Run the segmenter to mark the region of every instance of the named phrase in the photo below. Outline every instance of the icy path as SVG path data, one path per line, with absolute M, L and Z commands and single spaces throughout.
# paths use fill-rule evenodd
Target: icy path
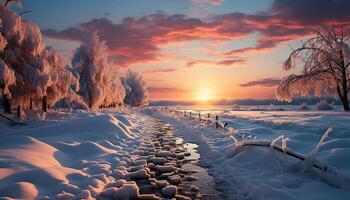
M 129 168 L 130 169 L 136 168 L 137 169 L 142 168 L 146 171 L 138 171 L 130 178 L 135 181 L 140 190 L 140 194 L 139 198 L 152 198 L 157 199 L 157 197 L 164 198 L 189 199 L 223 199 L 222 195 L 215 189 L 215 185 L 212 177 L 206 172 L 208 171 L 198 165 L 198 160 L 200 156 L 196 150 L 196 145 L 188 143 L 184 144 L 182 139 L 176 136 L 173 128 L 170 125 L 158 120 L 154 125 L 149 138 L 144 138 L 143 142 L 133 153 L 136 155 L 131 155 L 134 161 Z M 143 167 L 136 164 L 147 163 L 147 167 Z
M 158 132 L 156 142 L 158 141 L 160 145 L 159 151 L 168 150 L 171 152 L 177 153 L 178 167 L 177 173 L 181 176 L 182 180 L 181 184 L 179 184 L 179 193 L 185 196 L 189 196 L 193 199 L 224 199 L 221 193 L 215 189 L 215 184 L 214 179 L 208 173 L 207 169 L 200 166 L 198 162 L 200 158 L 200 154 L 198 153 L 196 149 L 198 145 L 191 143 L 184 143 L 184 140 L 180 136 L 176 136 L 176 131 L 170 125 L 160 121 L 160 127 L 157 127 L 156 131 Z M 183 160 L 182 152 L 186 156 Z
M 195 178 L 191 184 L 195 185 L 198 189 L 200 193 L 201 199 L 229 199 L 221 190 L 224 186 L 217 183 L 215 178 L 210 171 L 204 164 L 212 161 L 208 160 L 208 149 L 202 141 L 198 136 L 197 132 L 184 125 L 183 123 L 161 114 L 161 113 L 145 110 L 143 113 L 159 120 L 163 125 L 163 127 L 165 123 L 171 133 L 176 135 L 176 140 L 178 144 L 182 144 L 183 148 L 191 155 L 187 159 L 182 166 L 183 169 L 192 171 L 197 172 L 191 175 Z M 200 148 L 200 151 L 197 149 Z

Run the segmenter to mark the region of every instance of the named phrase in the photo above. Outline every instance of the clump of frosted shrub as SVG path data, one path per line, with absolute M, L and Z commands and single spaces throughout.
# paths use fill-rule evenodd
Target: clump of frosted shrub
M 333 105 L 329 104 L 324 100 L 320 100 L 320 102 L 318 102 L 315 106 L 317 110 L 331 110 L 333 109 Z
M 310 106 L 309 108 L 308 104 L 306 104 L 305 102 L 303 103 L 299 106 L 299 110 L 310 110 Z

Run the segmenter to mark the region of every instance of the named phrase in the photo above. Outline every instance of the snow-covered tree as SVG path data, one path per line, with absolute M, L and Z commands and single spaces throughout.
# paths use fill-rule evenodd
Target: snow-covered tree
M 0 52 L 3 52 L 4 48 L 6 47 L 7 43 L 6 39 L 3 37 L 1 33 L 0 34 Z M 0 20 L 0 27 L 2 23 Z
M 4 110 L 7 113 L 11 113 L 11 106 L 9 101 L 10 95 L 9 86 L 14 85 L 16 82 L 16 78 L 13 70 L 10 69 L 4 61 L 0 59 L 0 95 L 2 95 Z
M 147 85 L 143 78 L 141 74 L 131 70 L 128 70 L 126 76 L 127 77 L 122 78 L 122 82 L 124 86 L 126 91 L 126 95 L 123 103 L 133 106 L 143 106 L 148 105 L 148 100 L 149 102 L 148 96 L 148 92 Z
M 70 75 L 68 71 L 61 66 L 59 54 L 55 52 L 50 48 L 45 48 L 45 44 L 39 27 L 32 22 L 24 20 L 16 13 L 9 9 L 10 2 L 21 3 L 17 0 L 8 0 L 6 1 L 0 1 L 0 19 L 1 23 L 0 30 L 0 86 L 4 101 L 2 102 L 7 102 L 6 106 L 18 106 L 27 108 L 31 107 L 33 101 L 39 102 L 42 98 L 43 110 L 46 111 L 46 102 L 53 103 L 64 96 L 70 89 L 71 84 L 74 84 L 74 77 Z M 8 111 L 7 107 L 4 111 Z
M 91 108 L 97 108 L 103 106 L 108 106 L 116 104 L 122 103 L 125 95 L 125 91 L 120 81 L 119 77 L 116 76 L 116 72 L 112 71 L 112 68 L 108 65 L 107 58 L 107 47 L 105 41 L 101 40 L 96 32 L 95 32 L 90 35 L 82 45 L 78 48 L 73 57 L 72 64 L 76 71 L 78 75 L 80 86 L 79 94 L 82 95 L 85 101 L 89 106 Z
M 50 73 L 51 81 L 49 85 L 46 90 L 48 104 L 53 105 L 58 101 L 63 98 L 74 99 L 76 95 L 75 91 L 79 89 L 79 85 L 78 80 L 74 77 L 72 73 L 63 67 L 60 54 L 50 47 L 47 47 L 43 53 L 44 58 L 45 58 L 51 67 Z
M 336 92 L 342 103 L 344 110 L 349 111 L 349 106 L 348 95 L 350 88 L 350 58 L 349 35 L 345 35 L 343 28 L 329 27 L 325 26 L 314 30 L 315 36 L 305 42 L 302 43 L 302 46 L 293 51 L 283 65 L 283 70 L 289 70 L 294 68 L 301 63 L 303 68 L 302 74 L 298 75 L 293 74 L 286 77 L 282 80 L 276 92 L 277 99 L 291 101 L 293 95 L 300 95 L 305 96 L 314 95 L 318 96 L 334 94 Z

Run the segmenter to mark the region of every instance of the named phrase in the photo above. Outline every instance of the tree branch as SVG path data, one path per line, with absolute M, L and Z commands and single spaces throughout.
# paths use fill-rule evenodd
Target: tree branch
M 350 66 L 350 62 L 345 66 L 345 70 L 346 69 Z
M 24 11 L 20 13 L 19 16 L 21 16 L 28 13 L 31 13 L 33 11 Z
M 7 6 L 11 1 L 15 1 L 13 0 L 6 0 L 4 4 L 4 7 L 8 7 Z

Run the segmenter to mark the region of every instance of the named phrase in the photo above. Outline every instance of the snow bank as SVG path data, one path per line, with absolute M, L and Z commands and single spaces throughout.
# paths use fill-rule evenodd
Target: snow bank
M 133 199 L 139 194 L 136 183 L 116 180 L 113 176 L 112 170 L 124 163 L 130 162 L 129 153 L 138 145 L 142 135 L 142 129 L 145 125 L 145 117 L 138 114 L 123 114 L 113 113 L 108 109 L 108 113 L 100 112 L 72 111 L 65 111 L 58 114 L 49 113 L 46 121 L 31 121 L 28 126 L 15 129 L 5 126 L 0 126 L 0 197 L 23 199 L 49 198 L 64 199 L 88 199 L 100 197 L 110 197 L 118 199 Z M 131 178 L 139 179 L 145 176 L 149 177 L 148 173 L 143 168 L 130 174 Z M 131 130 L 140 130 L 135 133 Z
M 32 184 L 27 182 L 17 182 L 12 185 L 2 188 L 0 191 L 1 196 L 5 196 L 10 198 L 19 199 L 33 199 L 37 197 L 38 195 L 38 191 L 36 187 Z

